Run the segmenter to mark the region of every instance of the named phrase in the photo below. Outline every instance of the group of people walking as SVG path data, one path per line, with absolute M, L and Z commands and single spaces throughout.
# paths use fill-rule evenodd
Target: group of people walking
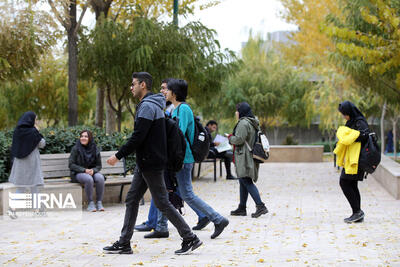
M 134 229 L 141 231 L 153 231 L 144 238 L 164 238 L 169 236 L 168 220 L 174 225 L 182 239 L 181 248 L 175 251 L 176 254 L 187 254 L 201 246 L 202 242 L 193 231 L 204 229 L 211 221 L 215 226 L 210 239 L 216 239 L 229 224 L 229 220 L 214 209 L 193 191 L 192 182 L 192 169 L 195 161 L 191 149 L 195 134 L 195 123 L 192 109 L 186 102 L 188 87 L 186 80 L 176 79 L 166 79 L 162 81 L 160 93 L 152 93 L 153 78 L 148 72 L 135 72 L 132 76 L 131 94 L 140 101 L 136 107 L 134 130 L 131 136 L 116 154 L 107 159 L 107 164 L 114 165 L 123 158 L 135 152 L 137 165 L 134 171 L 131 185 L 125 200 L 126 208 L 120 237 L 113 245 L 102 248 L 105 253 L 132 254 L 130 242 Z M 260 127 L 248 103 L 243 102 L 236 105 L 235 115 L 237 123 L 232 133 L 228 136 L 229 142 L 234 147 L 233 152 L 221 154 L 214 150 L 210 156 L 224 158 L 227 171 L 227 179 L 239 181 L 239 203 L 238 208 L 230 212 L 230 216 L 247 216 L 247 202 L 249 193 L 257 208 L 251 217 L 256 218 L 269 212 L 261 198 L 257 186 L 259 164 L 253 160 L 253 156 L 247 144 L 253 144 Z M 36 115 L 32 112 L 27 112 L 20 118 L 14 132 L 12 147 L 13 165 L 9 181 L 17 186 L 19 193 L 30 187 L 32 193 L 37 192 L 37 187 L 43 185 L 43 175 L 40 168 L 39 148 L 45 147 L 45 141 L 35 125 Z M 102 167 L 100 152 L 95 143 L 91 131 L 85 130 L 80 133 L 80 137 L 71 151 L 69 161 L 72 182 L 78 182 L 84 185 L 89 211 L 105 211 L 102 202 L 105 178 L 100 172 Z M 183 168 L 175 173 L 166 169 L 167 151 L 165 117 L 170 117 L 176 120 L 185 138 L 186 146 Z M 357 184 L 364 176 L 361 170 L 349 175 L 344 167 L 340 179 L 340 185 L 354 212 L 345 222 L 362 222 L 364 214 L 360 207 L 360 195 Z M 367 121 L 359 110 L 349 100 L 339 104 L 339 110 L 347 121 L 346 126 L 361 133 L 353 142 L 365 143 L 369 132 Z M 191 228 L 170 201 L 171 194 L 183 200 L 198 215 L 198 224 Z M 152 200 L 147 221 L 135 227 L 140 201 L 148 188 L 152 196 Z M 210 121 L 207 126 L 209 134 L 216 130 L 216 121 Z M 237 178 L 230 173 L 230 161 L 234 161 Z M 95 185 L 96 192 L 96 205 L 93 199 Z M 25 175 L 29 171 L 30 175 Z

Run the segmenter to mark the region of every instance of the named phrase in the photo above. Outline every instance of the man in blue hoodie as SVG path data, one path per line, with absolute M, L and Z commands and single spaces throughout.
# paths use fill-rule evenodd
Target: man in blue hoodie
M 113 165 L 119 160 L 136 151 L 136 158 L 137 166 L 134 173 L 131 185 L 126 198 L 126 209 L 124 222 L 119 240 L 112 245 L 103 248 L 103 252 L 115 254 L 133 254 L 130 244 L 138 212 L 139 202 L 148 188 L 156 206 L 168 219 L 177 229 L 183 240 L 181 249 L 175 251 L 175 254 L 187 254 L 203 244 L 193 232 L 181 216 L 168 200 L 168 195 L 163 176 L 167 161 L 167 147 L 165 121 L 163 109 L 165 108 L 165 97 L 161 94 L 155 94 L 151 93 L 152 83 L 152 76 L 146 72 L 135 72 L 132 76 L 132 82 L 131 91 L 134 97 L 138 98 L 140 101 L 136 108 L 136 113 L 134 127 L 134 131 L 126 144 L 121 147 L 118 152 L 107 160 L 108 164 Z

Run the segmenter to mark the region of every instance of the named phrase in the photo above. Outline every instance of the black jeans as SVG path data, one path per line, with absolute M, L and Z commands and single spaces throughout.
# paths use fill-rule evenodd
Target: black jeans
M 358 181 L 356 180 L 344 179 L 340 179 L 340 185 L 343 192 L 348 201 L 349 202 L 352 209 L 353 213 L 359 212 L 361 210 L 360 208 L 361 198 L 360 193 L 358 187 Z
M 211 147 L 208 156 L 208 158 L 217 158 L 224 159 L 224 162 L 226 170 L 227 176 L 231 176 L 231 163 L 233 158 L 233 154 L 232 151 L 225 151 L 220 153 L 213 147 Z
M 119 242 L 122 243 L 127 243 L 131 240 L 138 213 L 139 203 L 148 187 L 156 206 L 178 230 L 179 234 L 185 241 L 193 239 L 195 236 L 183 218 L 173 206 L 168 199 L 168 194 L 165 185 L 163 171 L 157 171 L 141 172 L 138 167 L 136 167 L 131 185 L 126 198 L 126 208 L 124 222 Z

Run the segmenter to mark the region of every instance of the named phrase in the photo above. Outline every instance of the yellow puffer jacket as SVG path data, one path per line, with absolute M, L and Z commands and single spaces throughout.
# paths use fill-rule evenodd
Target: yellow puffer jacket
M 338 166 L 344 167 L 346 174 L 357 174 L 358 170 L 358 164 L 361 147 L 361 142 L 354 142 L 359 137 L 360 133 L 359 131 L 350 128 L 345 126 L 340 126 L 338 129 L 336 134 L 339 141 L 338 142 L 334 151 L 333 151 L 337 156 L 336 162 Z

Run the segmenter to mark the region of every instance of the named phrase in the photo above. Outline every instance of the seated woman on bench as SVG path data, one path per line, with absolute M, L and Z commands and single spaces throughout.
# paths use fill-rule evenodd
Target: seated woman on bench
M 104 211 L 104 208 L 102 204 L 102 200 L 104 192 L 105 182 L 105 178 L 100 172 L 102 166 L 100 152 L 93 140 L 93 135 L 89 130 L 85 130 L 80 133 L 80 138 L 72 149 L 70 154 L 69 163 L 69 167 L 71 171 L 71 182 L 78 182 L 85 185 L 84 187 L 88 203 L 87 211 L 96 212 L 96 207 L 93 200 L 93 188 L 95 183 L 96 190 L 97 211 Z

